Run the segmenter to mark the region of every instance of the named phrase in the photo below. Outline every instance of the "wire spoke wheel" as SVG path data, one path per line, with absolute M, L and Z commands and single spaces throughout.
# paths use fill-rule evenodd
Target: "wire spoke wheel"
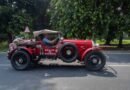
M 85 64 L 88 70 L 89 70 L 95 71 L 102 70 L 106 62 L 106 59 L 103 53 L 96 51 L 91 51 L 93 52 L 88 53 L 85 58 Z
M 21 51 L 18 51 L 14 53 L 11 59 L 11 63 L 14 69 L 19 70 L 24 70 L 28 68 L 30 64 L 30 59 L 29 55 L 25 52 Z
M 64 44 L 59 51 L 59 55 L 61 59 L 65 62 L 69 63 L 73 62 L 77 59 L 78 53 L 78 51 L 76 45 L 71 43 L 66 43 L 68 44 Z
M 73 47 L 68 46 L 63 48 L 63 52 L 60 53 L 64 54 L 62 55 L 68 59 L 70 59 L 75 55 L 75 51 Z

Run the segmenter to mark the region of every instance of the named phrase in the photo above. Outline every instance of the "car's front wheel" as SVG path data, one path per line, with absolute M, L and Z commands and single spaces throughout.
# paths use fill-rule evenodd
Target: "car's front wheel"
M 23 51 L 16 51 L 11 58 L 11 64 L 14 69 L 19 70 L 25 70 L 29 68 L 31 62 L 29 54 Z
M 103 69 L 106 63 L 106 58 L 104 54 L 102 52 L 98 51 L 93 51 L 91 52 L 90 52 L 85 56 L 84 61 L 87 69 L 93 71 L 98 71 Z

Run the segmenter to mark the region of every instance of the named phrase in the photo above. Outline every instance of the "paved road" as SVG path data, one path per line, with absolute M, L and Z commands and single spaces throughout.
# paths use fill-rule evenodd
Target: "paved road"
M 16 71 L 13 69 L 12 68 L 9 61 L 7 60 L 6 55 L 7 54 L 1 53 L 0 56 L 0 90 L 130 90 L 130 51 L 108 51 L 106 52 L 105 52 L 108 58 L 106 67 L 105 67 L 104 71 L 100 72 L 91 72 L 84 69 L 84 66 L 68 65 L 63 65 L 41 66 L 32 69 L 28 71 Z

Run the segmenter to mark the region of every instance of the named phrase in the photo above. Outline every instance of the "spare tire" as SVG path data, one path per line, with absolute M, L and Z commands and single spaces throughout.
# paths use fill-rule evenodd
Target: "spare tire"
M 61 59 L 65 62 L 69 63 L 73 62 L 77 59 L 78 55 L 78 50 L 75 44 L 71 43 L 67 43 L 62 46 L 61 47 L 59 50 L 59 55 L 60 59 Z

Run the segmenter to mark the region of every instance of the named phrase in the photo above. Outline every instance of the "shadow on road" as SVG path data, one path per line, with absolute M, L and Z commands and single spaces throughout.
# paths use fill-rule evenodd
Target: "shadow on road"
M 110 67 L 108 67 L 106 68 L 105 66 L 104 70 L 95 72 L 89 72 L 90 75 L 93 75 L 103 77 L 117 77 L 117 72 L 114 68 Z
M 0 87 L 0 90 L 30 90 L 30 88 L 32 88 L 31 90 L 57 90 L 56 86 L 57 86 L 57 83 L 67 83 L 67 81 L 68 79 L 73 82 L 73 78 L 74 80 L 75 81 L 85 79 L 89 78 L 93 81 L 99 77 L 104 78 L 113 78 L 117 77 L 117 71 L 110 67 L 106 67 L 103 71 L 96 72 L 88 71 L 85 69 L 85 66 L 73 65 L 69 66 L 71 65 L 39 65 L 37 66 L 25 71 L 18 71 L 14 70 L 11 66 L 3 66 L 0 70 L 1 74 L 0 72 L 0 81 L 1 79 L 0 85 L 3 87 Z M 76 77 L 76 79 L 75 79 L 72 77 Z M 56 89 L 54 89 L 55 87 Z M 62 81 L 63 80 L 65 81 Z
M 88 71 L 85 66 L 79 65 L 81 66 L 77 65 L 64 65 L 53 64 L 49 65 L 39 65 L 35 67 L 32 68 L 34 69 L 29 69 L 33 72 L 38 71 L 42 72 L 40 71 L 43 71 L 45 76 L 52 77 L 84 77 L 90 75 L 102 77 L 117 77 L 117 73 L 116 70 L 111 67 L 106 67 L 101 71 Z

